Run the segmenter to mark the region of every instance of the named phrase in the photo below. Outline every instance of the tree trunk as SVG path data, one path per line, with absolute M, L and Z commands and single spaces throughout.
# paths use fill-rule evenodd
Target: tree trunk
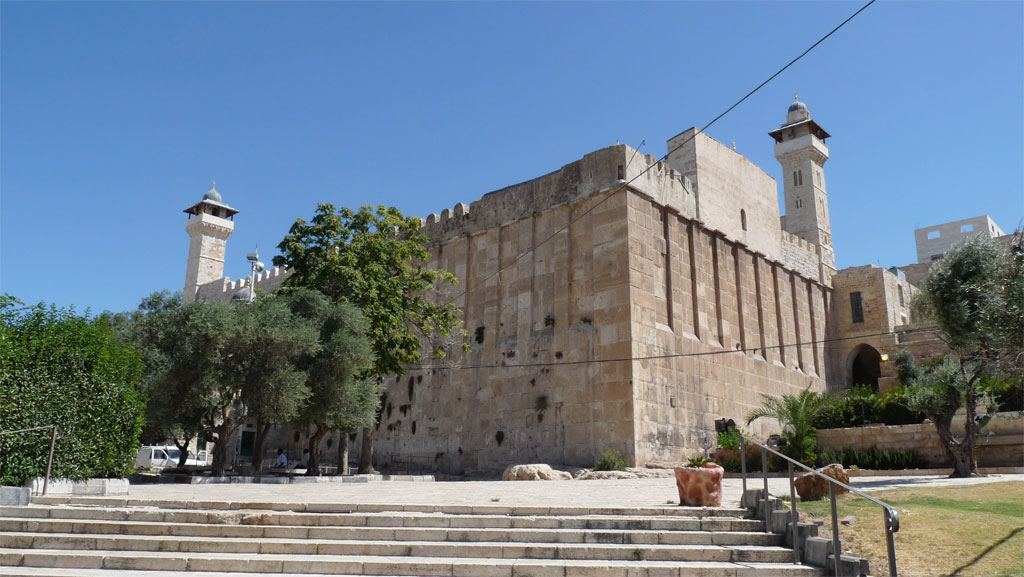
M 373 461 L 373 454 L 372 456 L 374 430 L 371 426 L 363 429 L 363 434 L 360 455 L 360 459 L 358 471 L 359 474 L 368 474 L 374 472 L 372 461 Z
M 319 476 L 319 467 L 321 452 L 320 444 L 327 431 L 325 427 L 320 424 L 315 424 L 314 432 L 309 438 L 308 443 L 308 447 L 310 454 L 310 458 L 306 472 L 306 476 Z
M 176 438 L 174 439 L 174 443 L 181 453 L 176 467 L 180 469 L 185 467 L 188 456 L 188 445 L 190 444 L 192 437 L 190 436 L 186 436 L 183 441 L 183 443 Z
M 225 475 L 228 444 L 232 438 L 237 428 L 236 420 L 228 418 L 211 430 L 209 436 L 213 439 L 214 445 L 213 451 L 212 476 L 221 477 Z
M 954 437 L 951 426 L 954 413 L 933 416 L 934 422 L 943 450 L 953 466 L 954 470 L 949 477 L 970 477 L 977 474 L 976 462 L 973 457 L 973 442 L 969 444 Z M 971 421 L 971 416 L 967 415 L 967 422 Z M 966 428 L 970 426 L 965 423 Z
M 349 450 L 348 431 L 340 431 L 338 449 L 338 474 L 343 475 L 349 475 L 348 466 Z
M 263 460 L 262 456 L 264 452 L 266 437 L 272 426 L 270 423 L 265 424 L 261 421 L 257 421 L 256 428 L 256 433 L 254 441 L 252 460 L 253 470 L 255 474 L 263 474 Z

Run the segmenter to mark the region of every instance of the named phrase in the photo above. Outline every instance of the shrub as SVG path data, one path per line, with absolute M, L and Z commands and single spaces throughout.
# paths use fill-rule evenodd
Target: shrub
M 685 467 L 697 468 L 702 467 L 707 464 L 711 462 L 709 459 L 703 456 L 691 457 L 686 463 Z
M 834 403 L 819 414 L 814 421 L 815 429 L 841 428 L 861 426 L 867 424 L 880 424 L 893 425 L 916 424 L 924 420 L 925 414 L 910 410 L 908 402 L 908 389 L 903 386 L 895 386 L 884 392 L 875 392 L 866 386 L 855 386 L 845 394 L 837 398 Z
M 622 457 L 620 452 L 616 450 L 609 450 L 602 452 L 599 458 L 592 469 L 598 471 L 602 471 L 625 470 L 628 464 Z
M 817 464 L 819 467 L 834 463 L 841 463 L 845 469 L 855 466 L 862 469 L 883 470 L 893 470 L 923 468 L 927 465 L 913 450 L 896 448 L 881 449 L 873 445 L 870 449 L 862 450 L 851 448 L 832 449 L 828 448 L 821 451 Z
M 0 297 L 0 428 L 7 431 L 55 424 L 61 431 L 55 449 L 51 476 L 75 480 L 125 476 L 131 473 L 142 425 L 142 403 L 136 388 L 141 376 L 141 361 L 133 348 L 119 345 L 106 317 L 94 318 L 77 315 L 71 310 L 40 306 L 15 310 L 11 297 Z M 45 473 L 50 443 L 49 431 L 0 436 L 0 485 L 20 485 Z
M 718 448 L 726 450 L 740 449 L 741 430 L 732 429 L 727 431 L 719 432 L 717 435 Z

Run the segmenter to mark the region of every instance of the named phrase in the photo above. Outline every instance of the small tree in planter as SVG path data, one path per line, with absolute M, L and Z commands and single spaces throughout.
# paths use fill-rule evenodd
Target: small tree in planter
M 680 499 L 680 505 L 687 506 L 720 506 L 722 498 L 722 481 L 725 469 L 703 457 L 690 458 L 684 467 L 674 467 L 676 483 Z

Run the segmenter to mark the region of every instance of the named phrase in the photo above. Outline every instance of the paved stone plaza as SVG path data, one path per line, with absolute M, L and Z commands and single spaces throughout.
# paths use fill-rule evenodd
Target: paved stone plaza
M 171 484 L 130 486 L 129 498 L 160 500 L 248 501 L 290 503 L 341 503 L 366 504 L 508 506 L 650 507 L 679 502 L 673 478 L 572 481 L 483 481 L 427 482 L 387 481 L 365 483 L 299 483 L 279 485 L 263 484 L 211 484 L 195 485 Z M 865 490 L 880 490 L 892 488 L 949 485 L 964 485 L 1004 481 L 1024 481 L 1024 474 L 1002 474 L 972 479 L 951 479 L 941 476 L 873 477 L 856 477 L 851 479 L 853 487 Z M 725 479 L 723 485 L 723 506 L 738 506 L 742 488 L 740 479 Z M 770 490 L 776 494 L 788 494 L 788 487 L 786 478 L 770 478 Z M 752 488 L 760 487 L 761 478 L 751 478 L 748 482 Z

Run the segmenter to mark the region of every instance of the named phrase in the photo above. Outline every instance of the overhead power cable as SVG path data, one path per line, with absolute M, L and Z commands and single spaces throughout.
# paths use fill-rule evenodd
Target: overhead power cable
M 876 1 L 870 0 L 864 5 L 773 74 L 698 130 L 690 137 L 670 150 L 655 163 L 650 164 L 636 175 L 612 188 L 608 192 L 604 197 L 581 213 L 540 242 L 517 255 L 513 261 L 504 267 L 499 266 L 498 270 L 482 279 L 481 284 L 485 284 L 493 278 L 515 265 L 523 258 L 567 230 L 573 224 L 589 214 L 621 190 L 625 189 L 632 183 L 643 176 L 655 166 L 664 161 L 673 153 L 685 146 L 750 97 L 790 67 L 839 30 Z M 467 290 L 465 290 L 449 299 L 446 304 L 451 303 L 465 295 Z
M 693 353 L 682 353 L 633 357 L 634 356 L 606 359 L 594 359 L 575 361 L 542 362 L 517 364 L 431 365 L 408 367 L 406 371 L 445 370 L 508 369 L 572 366 L 581 365 L 670 359 L 679 358 L 712 356 L 736 353 L 744 353 L 793 347 L 815 346 L 821 344 L 863 339 L 898 334 L 892 330 L 880 333 L 794 343 L 748 348 L 726 349 Z M 915 329 L 909 329 L 899 334 L 903 334 L 932 331 L 938 327 L 924 327 Z

